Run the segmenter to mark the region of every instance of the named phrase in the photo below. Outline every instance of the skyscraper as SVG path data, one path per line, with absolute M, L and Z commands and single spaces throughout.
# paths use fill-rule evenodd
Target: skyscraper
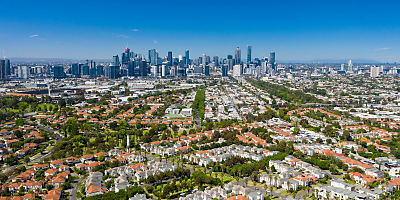
M 113 56 L 113 65 L 115 66 L 119 66 L 120 64 L 119 60 L 119 56 L 118 55 L 114 55 L 116 56 Z
M 96 69 L 96 72 L 97 76 L 103 76 L 104 74 L 104 67 L 102 65 L 98 65 Z
M 0 79 L 3 80 L 6 78 L 5 64 L 5 60 L 0 60 Z
M 215 62 L 215 66 L 219 66 L 219 57 L 218 56 L 214 56 L 213 59 L 214 64 Z
M 251 51 L 252 49 L 250 45 L 247 45 L 247 60 L 246 61 L 248 65 L 250 64 L 251 60 Z
M 275 61 L 275 52 L 270 52 L 270 60 L 269 60 L 272 70 L 276 70 Z
M 147 76 L 147 70 L 148 72 L 147 66 L 147 62 L 143 61 L 140 61 L 139 64 L 139 75 L 144 77 Z
M 240 64 L 241 60 L 241 48 L 239 47 L 238 46 L 235 52 L 235 60 L 234 64 L 237 65 L 235 64 Z
M 77 63 L 73 63 L 71 67 L 71 74 L 75 77 L 80 77 L 80 71 L 81 73 L 80 65 Z
M 98 76 L 97 73 L 97 69 L 94 65 L 94 67 L 89 68 L 89 73 L 90 77 L 97 77 Z
M 5 70 L 6 76 L 7 76 L 11 75 L 11 69 L 10 60 L 9 59 L 5 59 Z
M 130 50 L 127 46 L 125 49 L 125 51 L 122 55 L 122 64 L 127 64 L 130 59 Z
M 202 64 L 207 64 L 207 58 L 205 54 L 202 54 Z
M 28 66 L 18 66 L 18 78 L 24 79 L 28 79 L 30 74 L 30 67 Z
M 223 76 L 227 76 L 228 74 L 227 66 L 226 65 L 222 65 L 221 69 L 222 75 Z
M 189 64 L 188 65 L 190 64 L 189 51 L 190 50 L 186 50 L 185 52 L 185 56 L 186 60 L 185 64 Z
M 83 76 L 88 75 L 89 75 L 90 71 L 90 69 L 88 65 L 87 64 L 83 66 L 82 69 L 81 75 L 85 75 Z
M 232 70 L 233 69 L 233 65 L 235 64 L 233 64 L 234 60 L 233 62 L 233 56 L 232 55 L 228 55 L 227 58 L 227 63 L 228 67 L 227 71 Z
M 128 64 L 128 76 L 129 76 L 133 77 L 134 75 L 134 70 L 135 64 L 134 66 L 135 62 L 133 61 L 129 61 Z
M 115 79 L 116 77 L 116 73 L 115 75 L 116 70 L 116 66 L 112 65 L 108 65 L 110 66 L 106 66 L 106 71 L 105 69 L 106 73 L 106 77 L 111 79 Z
M 210 76 L 210 72 L 209 65 L 203 64 L 204 70 L 204 75 L 206 76 Z
M 158 54 L 156 50 L 157 49 L 150 49 L 149 52 L 149 57 L 148 55 L 149 63 L 152 65 L 157 65 L 158 63 L 157 64 L 158 58 Z
M 172 51 L 169 51 L 168 54 L 167 61 L 169 61 L 170 65 L 174 64 L 171 62 L 173 62 L 172 57 L 173 59 L 172 55 Z
M 233 68 L 233 76 L 237 77 L 240 76 L 241 76 L 242 72 L 242 70 L 241 65 L 237 64 L 238 65 L 234 65 Z
M 352 60 L 349 60 L 348 63 L 348 71 L 353 71 L 353 65 Z

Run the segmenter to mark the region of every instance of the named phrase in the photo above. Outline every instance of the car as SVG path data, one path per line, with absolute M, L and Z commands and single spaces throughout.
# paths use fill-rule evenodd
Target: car
M 185 194 L 186 193 L 182 193 L 179 195 L 183 197 Z
M 254 188 L 257 190 L 259 190 L 259 188 L 257 187 Z

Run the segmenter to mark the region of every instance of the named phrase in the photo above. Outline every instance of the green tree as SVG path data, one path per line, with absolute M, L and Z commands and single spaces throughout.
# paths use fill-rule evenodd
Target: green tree
M 18 160 L 17 157 L 16 157 L 12 155 L 10 156 L 5 159 L 5 163 L 10 166 L 18 164 Z
M 19 126 L 23 126 L 24 124 L 24 119 L 20 118 L 19 117 L 16 121 L 16 125 Z

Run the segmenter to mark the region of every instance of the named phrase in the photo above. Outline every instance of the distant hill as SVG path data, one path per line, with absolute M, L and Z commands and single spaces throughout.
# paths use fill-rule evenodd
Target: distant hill
M 367 64 L 374 63 L 383 63 L 375 60 L 361 59 L 313 59 L 315 60 L 305 61 L 308 63 L 346 63 L 350 60 L 352 60 L 352 63 L 369 63 Z
M 14 57 L 10 57 L 12 58 L 7 58 L 12 62 L 23 62 L 27 63 L 30 62 L 34 63 L 41 62 L 82 62 L 82 63 L 86 61 L 86 59 L 76 59 L 58 58 L 28 58 Z M 113 60 L 109 59 L 89 59 L 87 60 L 92 60 L 96 62 L 110 62 Z

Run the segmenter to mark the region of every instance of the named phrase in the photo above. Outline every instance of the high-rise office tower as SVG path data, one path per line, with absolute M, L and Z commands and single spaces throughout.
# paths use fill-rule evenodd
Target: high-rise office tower
M 345 69 L 345 64 L 341 64 L 341 71 L 344 71 Z
M 53 69 L 53 77 L 58 79 L 65 78 L 64 67 L 62 66 L 54 66 Z
M 104 74 L 104 67 L 102 65 L 98 65 L 96 68 L 96 72 L 97 76 L 103 76 Z
M 213 59 L 214 64 L 215 62 L 215 66 L 219 66 L 219 57 L 218 56 L 214 56 Z
M 353 65 L 352 60 L 349 60 L 348 63 L 348 71 L 353 71 Z
M 130 59 L 130 50 L 127 46 L 125 49 L 125 51 L 126 52 L 122 53 L 122 64 L 127 64 Z
M 158 66 L 151 66 L 151 76 L 153 77 L 157 77 L 159 73 Z
M 172 51 L 169 51 L 168 53 L 167 62 L 168 60 L 171 66 L 173 64 L 173 60 L 171 59 L 173 59 L 172 55 Z
M 227 57 L 227 61 L 228 69 L 227 68 L 228 71 L 233 69 L 233 64 L 234 66 L 233 62 L 234 64 L 233 57 L 232 55 L 228 55 Z
M 92 67 L 90 68 L 89 69 L 89 73 L 90 77 L 97 77 L 98 76 L 97 73 L 97 68 L 96 67 Z
M 133 77 L 134 75 L 135 62 L 133 61 L 129 61 L 128 64 L 128 76 L 129 76 Z
M 143 77 L 147 76 L 148 69 L 147 68 L 147 62 L 145 61 L 140 61 L 139 64 L 139 75 Z
M 209 65 L 203 64 L 204 70 L 204 75 L 206 76 L 210 76 L 210 72 Z
M 202 54 L 202 64 L 207 64 L 207 59 L 205 54 Z
M 106 73 L 106 77 L 111 79 L 115 79 L 116 77 L 116 73 L 115 75 L 116 70 L 116 66 L 112 65 L 108 65 L 110 66 L 106 66 L 106 71 L 105 69 Z
M 24 79 L 28 79 L 28 78 L 30 74 L 30 67 L 28 66 L 18 66 L 18 78 Z
M 6 78 L 5 64 L 5 60 L 0 60 L 0 79 L 3 80 Z
M 88 61 L 88 64 L 89 68 L 95 68 L 96 67 L 96 63 L 92 60 Z
M 251 60 L 251 53 L 252 49 L 250 45 L 247 45 L 247 60 L 246 61 L 248 65 L 250 64 Z
M 237 64 L 238 65 L 234 65 L 233 68 L 233 76 L 237 77 L 240 76 L 241 76 L 242 72 L 242 70 L 241 65 Z
M 272 70 L 276 70 L 275 61 L 275 52 L 270 52 L 270 59 L 269 60 Z
M 11 74 L 11 69 L 10 60 L 9 59 L 5 59 L 5 74 L 6 76 L 10 76 Z
M 81 73 L 80 66 L 78 63 L 73 63 L 71 67 L 71 74 L 75 77 L 80 77 L 80 71 Z
M 199 65 L 202 64 L 203 64 L 203 58 L 201 57 L 199 57 L 198 61 L 199 59 Z
M 168 63 L 163 63 L 161 67 L 161 76 L 164 77 L 168 75 L 168 69 L 169 71 L 168 67 Z
M 128 53 L 130 54 L 129 57 L 131 59 L 135 58 L 136 53 L 135 55 L 135 53 L 131 51 L 131 52 Z
M 186 60 L 185 64 L 189 64 L 188 65 L 190 64 L 189 51 L 190 50 L 186 50 L 185 53 Z
M 227 65 L 222 65 L 221 68 L 222 76 L 227 76 L 228 74 Z
M 84 76 L 85 76 L 89 75 L 89 71 L 90 71 L 89 65 L 83 65 L 81 74 Z
M 240 64 L 241 60 L 241 48 L 239 47 L 238 46 L 235 52 L 235 60 L 234 64 L 237 65 L 235 64 Z
M 149 63 L 152 65 L 157 65 L 158 63 L 157 64 L 158 60 L 158 54 L 156 50 L 157 49 L 150 49 L 149 52 L 149 57 L 148 55 Z
M 119 66 L 120 64 L 119 60 L 119 56 L 118 55 L 114 55 L 116 56 L 113 56 L 113 66 Z
M 88 61 L 89 71 L 89 75 L 92 77 L 97 77 L 96 68 L 96 64 L 93 60 L 89 60 L 91 61 Z

